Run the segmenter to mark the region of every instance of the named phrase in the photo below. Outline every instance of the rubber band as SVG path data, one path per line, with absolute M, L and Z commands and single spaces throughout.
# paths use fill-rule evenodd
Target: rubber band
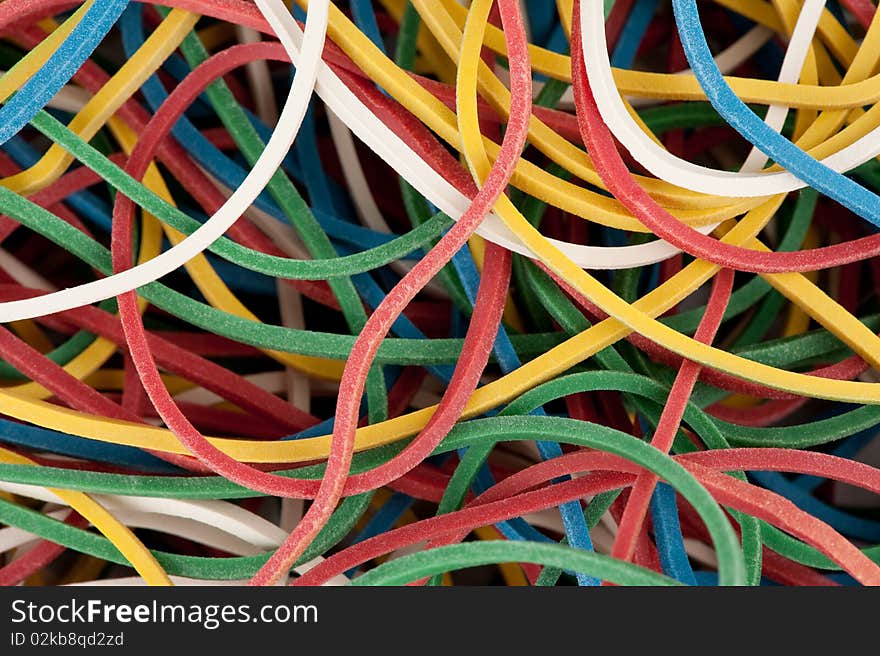
M 46 104 L 70 78 L 73 74 L 91 54 L 117 20 L 128 4 L 127 0 L 111 0 L 110 2 L 90 3 L 88 10 L 78 20 L 76 25 L 64 41 L 34 76 L 30 78 L 0 110 L 0 117 L 4 127 L 0 137 L 0 143 L 4 142 L 21 129 L 34 115 L 27 108 L 39 108 Z
M 166 7 L 148 3 L 8 0 L 0 15 L 0 111 L 9 118 L 0 139 L 0 379 L 0 580 L 12 584 L 158 584 L 265 585 L 507 584 L 880 585 L 878 523 L 836 486 L 854 486 L 868 505 L 880 489 L 876 468 L 863 463 L 878 428 L 876 265 L 872 204 L 880 173 L 870 146 L 876 126 L 878 16 L 862 3 L 719 0 L 700 9 L 678 1 L 673 15 L 647 3 L 383 0 L 369 3 L 171 0 Z
M 731 188 L 722 186 L 727 181 L 737 180 L 738 184 L 734 194 L 742 196 L 763 196 L 799 189 L 804 183 L 789 173 L 747 174 L 728 175 L 723 172 L 707 173 L 698 167 L 678 161 L 674 163 L 659 152 L 629 121 L 628 114 L 618 100 L 608 92 L 609 80 L 604 68 L 598 65 L 602 58 L 601 51 L 604 47 L 604 33 L 591 27 L 596 24 L 597 3 L 587 2 L 581 17 L 581 29 L 591 37 L 584 40 L 584 59 L 591 77 L 602 89 L 598 103 L 604 119 L 611 125 L 615 134 L 630 150 L 638 150 L 639 160 L 647 167 L 663 171 L 662 178 L 686 188 L 712 194 L 731 193 Z M 869 198 L 870 193 L 828 170 L 846 171 L 877 155 L 868 151 L 858 151 L 862 144 L 872 143 L 867 136 L 864 141 L 860 141 L 826 159 L 827 165 L 812 165 L 800 157 L 794 168 L 809 180 L 818 183 L 818 189 L 830 192 L 831 196 L 845 203 L 863 202 L 856 199 Z M 774 149 L 768 156 L 788 162 L 795 152 L 783 144 L 778 135 L 771 137 L 769 130 L 759 128 L 756 121 L 748 121 L 761 136 L 762 143 L 774 143 Z M 733 106 L 733 95 L 724 95 L 724 102 L 711 93 L 707 96 L 716 108 L 720 108 L 719 101 Z M 694 54 L 697 44 L 682 38 L 690 61 L 694 66 Z M 713 64 L 707 68 L 696 68 L 695 73 L 708 81 L 709 72 L 715 68 Z M 827 180 L 835 179 L 835 187 L 819 181 L 820 169 Z M 866 219 L 871 220 L 873 216 L 867 206 L 859 206 Z M 752 113 L 739 110 L 736 121 L 744 120 Z M 728 89 L 718 76 L 711 82 Z M 699 62 L 704 62 L 708 51 L 706 47 Z M 722 116 L 733 118 L 726 110 L 721 109 Z M 685 9 L 677 4 L 677 17 Z M 623 124 L 617 119 L 621 116 L 627 116 Z M 684 36 L 692 33 L 686 29 L 680 33 Z M 848 190 L 845 196 L 835 189 Z M 688 14 L 688 20 L 693 24 L 692 14 Z
M 170 250 L 137 267 L 118 274 L 119 278 L 108 278 L 91 283 L 91 287 L 81 286 L 75 290 L 54 292 L 54 296 L 50 295 L 38 298 L 36 304 L 19 300 L 20 305 L 6 306 L 0 316 L 5 321 L 43 315 L 93 302 L 107 297 L 117 295 L 141 286 L 175 269 L 194 255 L 200 252 L 226 230 L 227 224 L 235 220 L 252 200 L 250 194 L 258 193 L 266 182 L 257 176 L 265 170 L 259 166 L 255 171 L 233 194 L 212 222 L 206 223 L 195 232 L 195 241 L 181 242 L 174 254 Z M 314 20 L 319 24 L 304 42 L 304 49 L 307 54 L 297 71 L 305 71 L 298 75 L 295 81 L 303 80 L 291 88 L 291 96 L 279 122 L 289 130 L 287 134 L 276 133 L 267 146 L 261 161 L 272 162 L 279 158 L 280 153 L 287 150 L 292 142 L 304 112 L 305 102 L 299 98 L 310 92 L 313 82 L 309 68 L 313 70 L 314 53 L 319 53 L 322 39 L 313 35 L 323 33 L 320 14 L 316 12 Z M 16 307 L 32 307 L 30 311 L 15 310 Z M 108 286 L 113 279 L 115 287 Z M 274 169 L 273 165 L 264 169 Z

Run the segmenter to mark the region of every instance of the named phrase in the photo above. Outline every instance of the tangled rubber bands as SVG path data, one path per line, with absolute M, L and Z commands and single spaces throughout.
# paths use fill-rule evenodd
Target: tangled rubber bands
M 244 584 L 259 585 L 880 585 L 880 335 L 880 162 L 880 17 L 866 0 L 671 0 L 388 0 L 312 1 L 248 0 L 6 0 L 0 4 L 0 435 L 0 582 L 4 585 Z

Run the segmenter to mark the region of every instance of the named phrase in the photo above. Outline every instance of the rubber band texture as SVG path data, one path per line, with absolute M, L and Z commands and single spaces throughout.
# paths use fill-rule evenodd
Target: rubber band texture
M 877 233 L 880 19 L 871 4 L 742 0 L 650 2 L 367 1 L 172 0 L 162 3 L 7 0 L 0 13 L 0 378 L 0 583 L 16 584 L 292 585 L 879 585 L 880 527 L 873 515 L 880 484 L 875 451 L 880 416 Z

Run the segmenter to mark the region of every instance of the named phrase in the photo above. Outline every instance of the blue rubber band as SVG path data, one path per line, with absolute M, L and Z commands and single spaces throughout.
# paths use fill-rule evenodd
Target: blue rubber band
M 46 451 L 67 456 L 139 469 L 143 469 L 159 473 L 180 473 L 180 469 L 138 448 L 96 441 L 0 418 L 0 437 L 5 442 L 39 451 Z
M 357 27 L 369 38 L 372 43 L 384 53 L 386 52 L 384 43 L 381 36 L 373 4 L 371 0 L 350 0 L 350 8 Z
M 574 501 L 560 505 L 560 512 L 570 546 L 590 551 L 594 550 L 580 502 Z M 462 282 L 465 292 L 473 305 L 479 283 L 479 274 L 467 247 L 463 247 L 452 260 Z M 502 372 L 506 374 L 520 367 L 521 363 L 504 327 L 500 325 L 493 348 L 496 354 Z M 547 460 L 563 455 L 561 447 L 557 442 L 539 441 L 537 446 L 542 459 Z M 529 534 L 535 530 L 523 521 L 515 525 L 515 529 L 509 525 L 499 524 L 498 527 L 506 537 L 515 532 L 520 540 L 525 526 L 529 526 Z M 488 466 L 484 464 L 476 478 L 483 490 L 494 484 L 494 479 L 489 471 Z M 594 586 L 600 584 L 600 580 L 582 573 L 574 573 L 580 586 Z M 546 414 L 542 408 L 538 408 L 531 414 L 542 415 Z
M 650 508 L 656 546 L 664 573 L 688 585 L 697 585 L 697 581 L 684 547 L 675 492 L 668 484 L 658 483 L 655 489 L 650 502 Z
M 778 493 L 785 497 L 806 512 L 830 525 L 836 530 L 848 537 L 873 542 L 880 542 L 880 522 L 866 519 L 860 518 L 828 505 L 815 497 L 810 492 L 792 483 L 788 478 L 777 472 L 767 472 L 753 471 L 747 475 L 766 488 Z
M 631 68 L 648 27 L 650 25 L 660 0 L 637 0 L 630 12 L 611 57 L 611 65 L 618 68 Z
M 781 165 L 798 178 L 875 225 L 880 227 L 880 197 L 847 177 L 832 170 L 809 155 L 766 124 L 746 105 L 734 93 L 719 70 L 706 41 L 695 0 L 673 0 L 673 9 L 685 55 L 700 85 L 713 107 L 732 127 L 771 159 Z
M 46 62 L 0 109 L 0 144 L 6 142 L 29 123 L 73 76 L 94 51 L 116 23 L 128 4 L 128 0 L 101 0 L 94 3 L 85 13 L 80 21 Z

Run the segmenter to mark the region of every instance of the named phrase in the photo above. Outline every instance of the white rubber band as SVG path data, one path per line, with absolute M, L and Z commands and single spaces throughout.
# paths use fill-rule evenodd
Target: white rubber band
M 277 126 L 260 157 L 243 182 L 215 214 L 183 241 L 149 261 L 117 274 L 76 287 L 29 299 L 0 303 L 0 323 L 47 315 L 93 303 L 131 291 L 160 278 L 178 268 L 203 251 L 227 231 L 253 202 L 266 185 L 287 154 L 294 141 L 307 109 L 314 85 L 326 35 L 329 7 L 329 0 L 315 0 L 308 13 L 305 37 L 301 39 L 303 56 L 282 30 L 275 28 L 296 66 L 296 71 L 289 94 Z M 270 24 L 277 27 L 284 18 L 293 20 L 283 3 L 267 0 L 257 0 L 257 4 Z
M 34 298 L 0 303 L 0 323 L 46 315 L 96 302 L 130 291 L 170 273 L 203 251 L 215 240 L 248 208 L 281 163 L 298 133 L 313 87 L 333 112 L 365 143 L 439 209 L 455 219 L 461 216 L 470 202 L 363 105 L 320 58 L 327 27 L 329 0 L 316 0 L 310 4 L 304 35 L 281 0 L 257 0 L 257 5 L 276 33 L 297 68 L 288 98 L 278 124 L 261 156 L 240 187 L 234 191 L 218 212 L 182 242 L 149 261 L 126 271 L 77 287 Z M 693 166 L 670 155 L 651 142 L 622 109 L 622 103 L 612 80 L 609 88 L 602 89 L 600 82 L 610 80 L 610 67 L 605 44 L 601 0 L 586 0 L 582 21 L 585 35 L 584 50 L 592 81 L 596 81 L 597 101 L 610 128 L 620 137 L 619 118 L 630 125 L 651 152 L 660 151 L 661 171 L 656 170 L 657 159 L 642 156 L 644 151 L 625 140 L 620 140 L 656 175 L 678 185 L 680 181 L 668 179 L 679 172 L 676 163 Z M 618 269 L 649 265 L 671 257 L 681 251 L 661 240 L 639 245 L 619 247 L 586 246 L 550 239 L 550 243 L 581 267 L 591 269 Z M 790 189 L 743 189 L 751 174 L 762 185 L 773 176 L 790 176 L 794 181 L 791 190 L 804 185 L 787 173 L 773 174 L 724 173 L 696 167 L 711 180 L 724 188 L 695 189 L 723 196 L 758 196 L 779 193 Z M 513 251 L 528 256 L 533 255 L 493 212 L 487 216 L 477 233 L 483 237 Z M 851 147 L 864 147 L 879 128 Z M 617 103 L 609 121 L 608 106 L 612 100 Z M 700 231 L 707 235 L 714 226 L 703 226 Z M 806 0 L 810 6 L 822 0 Z M 730 186 L 731 175 L 738 182 Z
M 698 192 L 732 198 L 758 197 L 776 195 L 803 188 L 805 184 L 788 171 L 768 173 L 719 171 L 694 164 L 674 156 L 651 141 L 627 113 L 613 80 L 605 39 L 602 0 L 584 0 L 581 16 L 584 59 L 597 105 L 604 120 L 614 135 L 630 152 L 637 161 L 659 178 L 678 186 Z M 838 172 L 848 171 L 880 154 L 880 126 L 860 139 L 821 161 L 824 165 Z M 818 16 L 824 7 L 824 0 L 805 0 L 798 21 L 818 22 Z M 796 28 L 788 47 L 797 51 L 808 49 L 814 30 Z
M 132 496 L 93 494 L 93 498 L 127 526 L 145 528 L 181 536 L 209 546 L 213 546 L 241 555 L 250 555 L 278 547 L 287 536 L 286 532 L 271 522 L 232 503 L 219 500 L 195 500 Z M 62 499 L 44 487 L 0 481 L 0 489 L 15 494 L 47 502 L 67 505 Z M 0 534 L 0 552 L 20 546 L 31 539 L 25 531 L 1 529 Z M 296 568 L 296 572 L 303 573 L 324 559 L 319 557 Z M 251 551 L 244 545 L 252 545 L 258 552 Z

